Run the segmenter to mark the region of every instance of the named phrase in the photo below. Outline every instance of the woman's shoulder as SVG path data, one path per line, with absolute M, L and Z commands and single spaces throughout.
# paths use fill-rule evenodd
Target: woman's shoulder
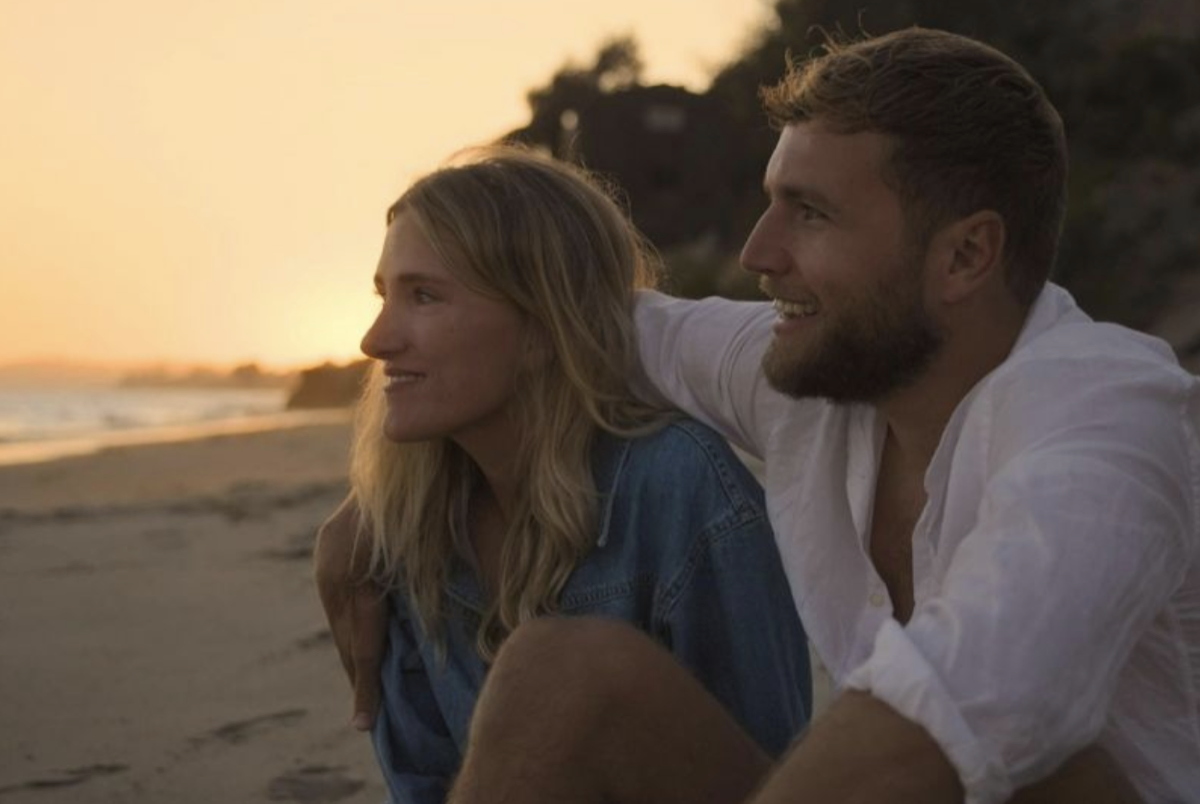
M 726 440 L 715 431 L 699 421 L 682 416 L 674 416 L 649 433 L 627 440 L 633 457 L 642 462 L 668 461 L 681 457 L 702 468 L 710 468 L 711 464 L 721 465 L 731 462 L 738 462 L 737 456 Z
M 666 507 L 674 503 L 686 506 L 695 513 L 716 507 L 762 512 L 762 488 L 728 443 L 716 432 L 700 422 L 684 417 L 674 417 L 650 433 L 618 441 L 618 449 L 609 452 L 618 456 L 606 472 L 612 493 L 642 500 L 653 499 Z
M 625 438 L 605 434 L 598 441 L 594 457 L 596 488 L 600 495 L 597 546 L 575 570 L 561 600 L 564 612 L 627 611 L 621 606 L 649 604 L 642 592 L 674 590 L 702 564 L 736 541 L 774 546 L 767 533 L 767 521 L 761 487 L 721 436 L 704 425 L 686 418 L 673 418 L 649 433 Z

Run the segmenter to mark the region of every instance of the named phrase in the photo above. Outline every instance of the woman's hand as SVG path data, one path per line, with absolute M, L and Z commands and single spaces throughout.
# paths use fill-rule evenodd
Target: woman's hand
M 380 671 L 386 636 L 386 607 L 382 592 L 370 581 L 368 570 L 370 552 L 365 545 L 356 551 L 355 546 L 358 536 L 358 508 L 352 497 L 347 497 L 331 517 L 319 528 L 314 553 L 314 574 L 320 596 L 342 664 L 352 684 L 354 695 L 353 724 L 356 729 L 366 731 L 372 727 L 380 699 Z

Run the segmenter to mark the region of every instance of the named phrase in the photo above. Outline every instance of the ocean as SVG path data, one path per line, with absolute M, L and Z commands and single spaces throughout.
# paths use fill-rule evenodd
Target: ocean
M 281 388 L 245 389 L 215 388 L 78 387 L 62 388 L 0 388 L 0 464 L 27 463 L 86 453 L 108 446 L 183 440 L 205 436 L 291 426 L 345 418 L 345 411 L 285 411 L 288 390 Z

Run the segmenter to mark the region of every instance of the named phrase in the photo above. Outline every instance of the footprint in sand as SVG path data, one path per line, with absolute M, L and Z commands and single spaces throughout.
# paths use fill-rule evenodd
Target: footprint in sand
M 227 723 L 201 736 L 193 737 L 190 741 L 193 747 L 199 747 L 214 740 L 233 745 L 240 744 L 269 729 L 291 725 L 308 715 L 306 709 L 292 709 L 268 714 L 245 720 Z
M 329 628 L 324 628 L 318 630 L 307 636 L 297 640 L 293 643 L 294 647 L 302 651 L 307 651 L 317 649 L 325 650 L 333 648 L 333 635 Z
M 267 795 L 270 800 L 279 801 L 300 802 L 304 804 L 332 804 L 354 795 L 364 787 L 366 783 L 345 775 L 344 768 L 315 765 L 310 765 L 289 772 L 275 778 L 268 784 Z
M 262 555 L 267 558 L 285 561 L 300 561 L 307 562 L 311 560 L 315 542 L 316 528 L 307 528 L 302 531 L 292 534 L 287 540 L 286 545 L 262 551 Z
M 57 776 L 49 776 L 30 780 L 13 785 L 0 787 L 0 795 L 23 790 L 40 790 L 67 787 L 78 785 L 98 776 L 107 776 L 127 771 L 130 767 L 120 764 L 97 764 L 89 766 L 59 771 Z

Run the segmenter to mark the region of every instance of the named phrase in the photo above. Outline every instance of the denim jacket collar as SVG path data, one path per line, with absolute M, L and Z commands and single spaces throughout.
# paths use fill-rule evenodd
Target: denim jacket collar
M 596 440 L 592 453 L 592 468 L 594 484 L 597 490 L 599 519 L 595 549 L 602 549 L 607 543 L 612 520 L 614 502 L 616 497 L 614 493 L 626 463 L 631 447 L 631 441 L 600 430 L 595 436 Z M 460 557 L 455 560 L 446 589 L 449 599 L 480 615 L 486 607 L 486 599 L 474 568 L 465 560 Z

